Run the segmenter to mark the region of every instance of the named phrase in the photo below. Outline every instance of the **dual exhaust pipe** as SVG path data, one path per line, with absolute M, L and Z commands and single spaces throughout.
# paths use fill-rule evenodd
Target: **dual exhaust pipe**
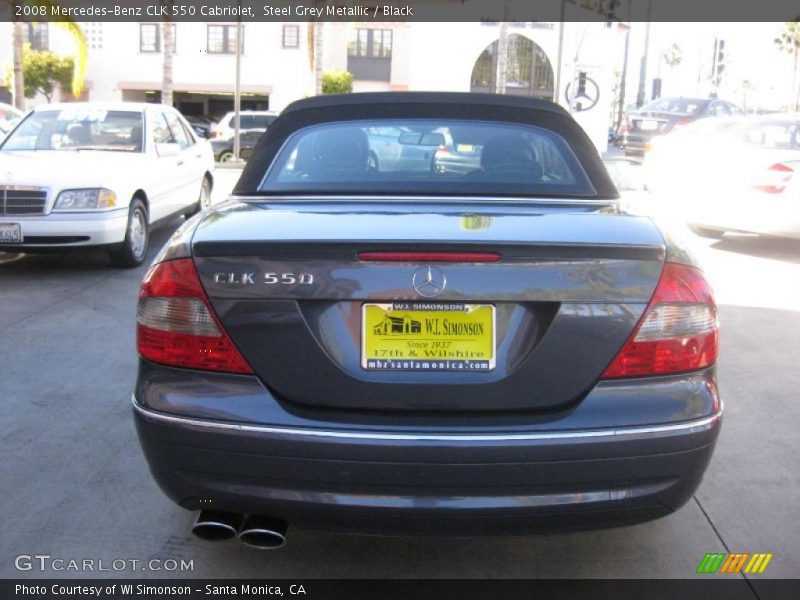
M 222 541 L 238 536 L 241 542 L 248 546 L 259 549 L 276 549 L 285 545 L 288 525 L 285 521 L 266 516 L 252 515 L 244 515 L 222 511 L 202 510 L 192 527 L 192 532 L 196 537 L 208 541 Z

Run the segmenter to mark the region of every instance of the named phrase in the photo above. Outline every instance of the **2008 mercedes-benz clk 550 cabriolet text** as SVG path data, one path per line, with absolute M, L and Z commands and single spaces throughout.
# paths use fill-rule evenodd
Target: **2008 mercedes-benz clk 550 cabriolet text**
M 154 478 L 167 495 L 186 509 L 200 510 L 193 532 L 209 540 L 238 536 L 247 544 L 272 548 L 284 543 L 287 526 L 382 534 L 504 535 L 622 525 L 660 517 L 680 508 L 699 485 L 719 432 L 722 411 L 715 380 L 718 335 L 717 312 L 709 285 L 689 255 L 647 218 L 622 214 L 617 207 L 618 195 L 588 137 L 565 111 L 553 104 L 520 98 L 466 94 L 388 93 L 304 99 L 288 107 L 260 141 L 230 200 L 188 221 L 162 251 L 143 281 L 138 308 L 138 350 L 141 358 L 133 409 L 140 439 Z M 460 153 L 476 156 L 473 169 L 437 169 L 436 153 L 446 136 Z M 393 145 L 391 167 L 372 152 L 371 136 Z

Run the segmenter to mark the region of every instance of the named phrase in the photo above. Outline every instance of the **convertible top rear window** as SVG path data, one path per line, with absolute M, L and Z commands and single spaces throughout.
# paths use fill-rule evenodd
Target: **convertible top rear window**
M 356 193 L 497 194 L 527 196 L 595 196 L 595 191 L 574 153 L 565 140 L 557 133 L 541 127 L 499 122 L 431 119 L 391 119 L 383 120 L 332 122 L 306 127 L 291 135 L 278 153 L 258 191 L 269 193 Z

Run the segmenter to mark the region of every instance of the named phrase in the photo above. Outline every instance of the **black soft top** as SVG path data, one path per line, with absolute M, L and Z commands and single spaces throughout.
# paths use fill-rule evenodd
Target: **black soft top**
M 440 92 L 379 92 L 318 96 L 297 101 L 287 106 L 258 142 L 234 190 L 234 194 L 254 195 L 259 193 L 259 187 L 269 166 L 288 137 L 299 130 L 312 125 L 334 122 L 388 119 L 450 119 L 492 121 L 538 126 L 556 132 L 568 143 L 580 162 L 597 193 L 596 199 L 618 198 L 618 194 L 592 142 L 567 111 L 555 103 L 523 97 L 491 94 Z

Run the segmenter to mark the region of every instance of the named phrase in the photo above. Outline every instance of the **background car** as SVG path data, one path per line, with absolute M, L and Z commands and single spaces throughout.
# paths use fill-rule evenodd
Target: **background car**
M 393 171 L 415 169 L 430 170 L 433 166 L 434 156 L 437 146 L 443 143 L 443 137 L 435 132 L 417 132 L 408 127 L 376 125 L 368 130 L 368 140 L 370 152 L 369 157 L 370 167 L 376 170 Z
M 0 146 L 0 250 L 34 252 L 100 248 L 107 250 L 114 266 L 132 267 L 143 263 L 147 252 L 150 228 L 178 214 L 193 214 L 208 206 L 213 179 L 213 157 L 208 141 L 198 139 L 189 125 L 175 109 L 161 104 L 117 103 L 78 103 L 43 105 L 29 113 Z
M 268 111 L 240 111 L 240 132 L 251 131 L 259 131 L 263 133 L 277 117 L 277 113 Z M 233 137 L 235 129 L 235 112 L 229 112 L 220 119 L 212 128 L 212 136 L 216 139 L 229 139 Z
M 619 134 L 618 145 L 628 154 L 643 154 L 648 150 L 650 141 L 656 136 L 673 132 L 694 121 L 705 118 L 744 115 L 743 111 L 732 103 L 712 98 L 697 98 L 667 97 L 654 100 L 637 109 L 628 111 L 624 118 Z
M 216 138 L 211 140 L 211 144 L 214 156 L 216 161 L 224 163 L 234 160 L 234 137 L 229 138 Z M 247 160 L 252 153 L 253 149 L 264 133 L 259 130 L 240 132 L 240 159 Z
M 695 232 L 708 237 L 720 238 L 727 232 L 741 232 L 800 239 L 800 115 L 793 113 L 722 120 L 715 125 L 697 122 L 674 136 L 659 140 L 645 166 L 658 202 L 671 208 L 671 214 L 687 221 Z
M 681 127 L 669 135 L 657 136 L 651 139 L 646 162 L 643 163 L 641 171 L 646 181 L 647 189 L 664 197 L 668 194 L 685 194 L 697 178 L 706 177 L 708 173 L 707 168 L 708 161 L 714 158 L 707 153 L 719 153 L 718 147 L 725 138 L 725 133 L 746 121 L 747 117 L 741 116 L 731 116 L 698 120 Z
M 184 117 L 198 136 L 204 139 L 210 139 L 212 136 L 212 130 L 214 122 L 211 118 L 192 115 L 185 115 Z
M 234 538 L 262 549 L 284 544 L 288 527 L 380 534 L 493 536 L 623 525 L 664 516 L 691 499 L 708 464 L 721 426 L 722 408 L 716 388 L 717 310 L 708 284 L 691 255 L 649 219 L 620 212 L 618 194 L 592 142 L 564 108 L 550 102 L 496 94 L 366 93 L 307 98 L 288 106 L 251 156 L 229 201 L 206 211 L 171 240 L 142 282 L 137 317 L 139 368 L 132 408 L 140 441 L 158 487 L 183 508 L 200 511 L 192 532 L 207 541 Z M 400 130 L 392 154 L 450 132 L 455 146 L 480 147 L 475 168 L 463 173 L 439 172 L 424 160 L 389 166 L 370 164 L 371 140 L 378 126 Z

